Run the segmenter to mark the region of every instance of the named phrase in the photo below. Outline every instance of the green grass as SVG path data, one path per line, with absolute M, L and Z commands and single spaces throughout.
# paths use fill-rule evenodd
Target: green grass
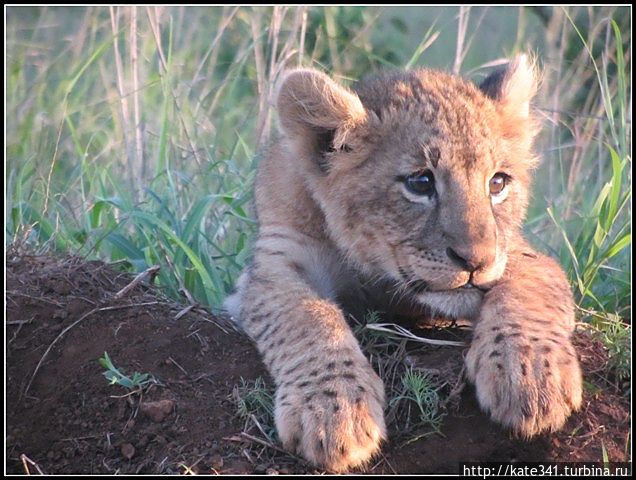
M 439 412 L 440 398 L 438 391 L 440 387 L 439 381 L 432 378 L 430 374 L 421 372 L 409 367 L 403 374 L 401 378 L 401 388 L 388 402 L 389 409 L 400 409 L 403 420 L 399 422 L 398 427 L 401 433 L 410 432 L 416 429 L 429 429 L 429 433 L 439 433 L 443 415 Z M 421 433 L 415 438 L 421 438 Z
M 526 50 L 536 51 L 545 75 L 536 103 L 545 125 L 536 146 L 542 156 L 525 227 L 526 235 L 539 249 L 559 259 L 571 280 L 584 319 L 602 328 L 616 315 L 626 335 L 631 335 L 631 131 L 631 19 L 629 7 L 299 7 L 224 7 L 7 7 L 6 12 L 6 102 L 5 223 L 6 243 L 21 242 L 40 250 L 70 251 L 108 261 L 127 260 L 129 270 L 137 272 L 160 263 L 159 285 L 175 298 L 183 288 L 204 304 L 218 308 L 247 259 L 256 227 L 249 204 L 259 149 L 271 136 L 276 124 L 271 107 L 276 82 L 284 68 L 303 65 L 326 69 L 346 84 L 382 68 L 436 67 L 463 73 L 478 82 L 488 71 L 481 67 Z
M 609 370 L 616 379 L 620 390 L 620 386 L 624 381 L 627 386 L 626 393 L 630 393 L 631 373 L 632 362 L 631 353 L 631 329 L 621 319 L 618 315 L 610 313 L 603 314 L 595 313 L 592 317 L 591 325 L 597 337 L 607 349 L 609 359 L 608 364 Z
M 587 195 L 588 204 L 575 224 L 567 227 L 558 219 L 553 208 L 548 206 L 547 212 L 563 238 L 560 254 L 561 263 L 568 269 L 575 289 L 580 306 L 615 311 L 630 297 L 630 278 L 619 273 L 628 273 L 629 269 L 622 271 L 610 270 L 608 264 L 613 257 L 624 254 L 624 261 L 630 261 L 626 251 L 631 244 L 631 212 L 626 215 L 631 197 L 631 159 L 629 155 L 626 122 L 626 73 L 623 58 L 621 34 L 616 23 L 612 20 L 612 29 L 617 50 L 616 54 L 617 92 L 614 99 L 610 92 L 607 69 L 599 70 L 590 48 L 574 24 L 575 29 L 593 64 L 600 88 L 601 101 L 607 121 L 607 136 L 598 147 L 609 152 L 609 175 L 595 195 Z M 614 110 L 618 110 L 618 127 L 614 116 Z M 606 64 L 609 53 L 605 53 L 602 58 Z
M 274 406 L 274 393 L 271 387 L 260 377 L 256 378 L 258 379 L 245 381 L 242 377 L 240 385 L 235 385 L 231 397 L 231 399 L 236 406 L 238 416 L 246 422 L 244 430 L 246 431 L 251 429 L 251 427 L 256 427 L 270 442 L 274 442 L 277 437 L 275 425 Z

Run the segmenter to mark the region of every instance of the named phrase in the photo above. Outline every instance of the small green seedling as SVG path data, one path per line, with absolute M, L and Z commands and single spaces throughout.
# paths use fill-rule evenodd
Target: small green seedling
M 237 413 L 239 417 L 258 424 L 259 430 L 273 442 L 276 437 L 274 406 L 274 393 L 271 387 L 260 376 L 255 380 L 246 380 L 241 377 L 241 385 L 235 385 L 232 393 L 231 398 L 237 407 Z
M 402 377 L 402 392 L 389 400 L 389 406 L 391 407 L 398 403 L 405 403 L 407 415 L 406 427 L 412 428 L 417 427 L 428 426 L 438 433 L 441 425 L 442 416 L 439 412 L 439 406 L 440 400 L 438 392 L 439 387 L 428 374 L 410 368 L 405 371 Z M 412 407 L 416 407 L 415 412 L 412 412 Z
M 104 356 L 99 359 L 99 364 L 107 370 L 102 373 L 110 382 L 111 386 L 117 384 L 132 390 L 142 388 L 157 381 L 154 377 L 146 373 L 142 374 L 138 372 L 133 373 L 132 377 L 127 376 L 120 370 L 115 367 L 106 351 L 104 352 Z

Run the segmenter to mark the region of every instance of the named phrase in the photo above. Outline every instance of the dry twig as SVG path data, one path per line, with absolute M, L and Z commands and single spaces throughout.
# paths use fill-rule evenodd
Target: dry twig
M 31 473 L 29 469 L 29 465 L 33 466 L 37 471 L 40 475 L 45 475 L 45 474 L 41 469 L 37 463 L 32 460 L 24 454 L 21 454 L 20 457 L 21 461 L 22 461 L 25 472 L 27 475 L 31 475 Z
M 375 323 L 373 324 L 367 324 L 365 328 L 386 333 L 400 338 L 404 338 L 408 340 L 440 346 L 452 346 L 465 347 L 467 343 L 458 341 L 431 339 L 417 336 L 406 329 L 396 324 L 390 323 Z
M 160 265 L 154 265 L 137 275 L 131 282 L 118 292 L 114 295 L 113 299 L 115 300 L 119 299 L 125 295 L 148 277 L 151 281 L 156 276 L 160 269 Z

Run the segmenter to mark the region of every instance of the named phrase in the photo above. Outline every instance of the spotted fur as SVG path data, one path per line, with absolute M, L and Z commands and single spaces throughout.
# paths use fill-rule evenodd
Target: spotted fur
M 318 71 L 303 69 L 287 73 L 277 97 L 282 135 L 264 152 L 255 184 L 255 202 L 259 225 L 252 262 L 238 280 L 236 291 L 226 302 L 229 312 L 255 342 L 277 386 L 276 423 L 282 443 L 316 465 L 341 472 L 370 460 L 386 437 L 383 384 L 358 347 L 340 306 L 346 298 L 355 305 L 389 309 L 426 307 L 450 318 L 474 319 L 474 338 L 466 358 L 468 378 L 475 383 L 479 403 L 495 420 L 525 437 L 560 427 L 581 402 L 581 371 L 569 338 L 574 326 L 574 309 L 570 288 L 558 264 L 531 249 L 520 235 L 527 204 L 531 171 L 537 160 L 530 147 L 538 128 L 529 105 L 537 87 L 535 69 L 522 55 L 477 86 L 458 77 L 426 69 L 402 73 L 386 73 L 361 82 L 352 92 Z M 422 171 L 434 179 L 435 193 L 424 196 L 408 188 L 407 182 Z M 502 193 L 493 194 L 488 182 L 501 172 L 506 182 Z

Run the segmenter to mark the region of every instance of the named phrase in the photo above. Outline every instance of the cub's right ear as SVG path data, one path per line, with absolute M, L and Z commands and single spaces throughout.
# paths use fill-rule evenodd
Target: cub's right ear
M 495 102 L 503 120 L 502 128 L 505 135 L 516 140 L 519 145 L 529 148 L 535 135 L 539 132 L 539 125 L 538 121 L 531 111 L 530 104 L 538 89 L 539 80 L 535 61 L 526 55 L 522 54 L 513 59 L 507 66 L 494 72 L 479 85 L 480 89 Z
M 328 76 L 316 70 L 310 69 L 297 69 L 288 73 L 282 81 L 279 91 L 277 103 L 280 121 L 283 130 L 289 137 L 302 140 L 311 139 L 316 142 L 328 137 L 331 149 L 340 149 L 345 145 L 347 133 L 354 127 L 366 120 L 366 112 L 358 96 L 335 82 Z

